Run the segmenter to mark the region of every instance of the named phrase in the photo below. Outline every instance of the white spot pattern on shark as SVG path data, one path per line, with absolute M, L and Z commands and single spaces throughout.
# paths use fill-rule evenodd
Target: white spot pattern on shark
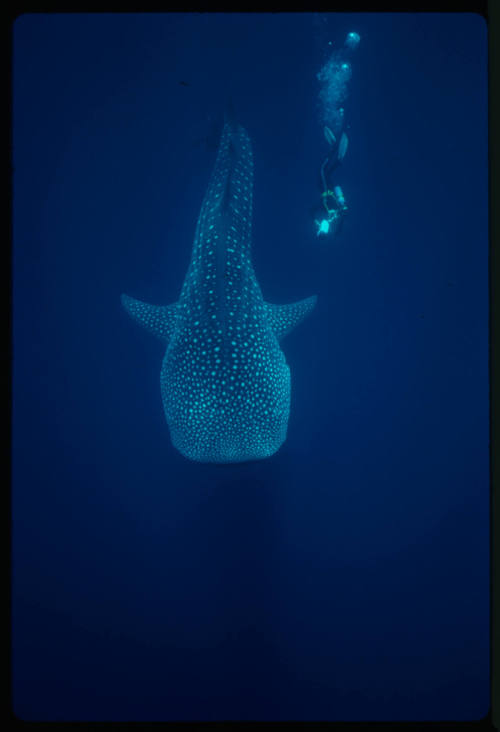
M 279 343 L 280 339 L 302 321 L 315 305 L 315 296 L 287 305 L 270 305 L 264 301 L 250 260 L 253 178 L 253 155 L 249 136 L 241 126 L 225 122 L 215 165 L 202 205 L 197 225 L 190 263 L 178 302 L 167 306 L 152 306 L 122 294 L 122 304 L 133 318 L 167 344 L 161 371 L 161 391 L 164 409 L 173 444 L 184 456 L 195 461 L 223 463 L 262 459 L 273 455 L 285 441 L 290 407 L 290 371 Z

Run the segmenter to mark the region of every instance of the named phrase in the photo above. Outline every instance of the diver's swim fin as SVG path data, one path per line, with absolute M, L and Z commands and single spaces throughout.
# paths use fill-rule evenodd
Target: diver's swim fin
M 346 153 L 348 145 L 348 139 L 347 135 L 343 132 L 340 140 L 338 152 L 338 159 L 340 163 L 343 159 Z
M 328 144 L 332 147 L 336 144 L 336 138 L 334 134 L 329 127 L 325 125 L 324 128 L 324 135 L 326 140 Z

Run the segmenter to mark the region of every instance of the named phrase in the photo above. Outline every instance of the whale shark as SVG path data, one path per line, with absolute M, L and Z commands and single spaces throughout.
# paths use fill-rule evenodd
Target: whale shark
M 264 459 L 274 454 L 286 439 L 291 389 L 290 370 L 280 345 L 281 340 L 310 313 L 316 302 L 316 295 L 284 306 L 265 302 L 251 262 L 253 174 L 253 154 L 250 139 L 245 129 L 233 121 L 225 120 L 215 163 L 198 218 L 190 261 L 178 301 L 168 305 L 150 305 L 122 293 L 121 302 L 128 314 L 143 327 L 166 343 L 166 348 L 160 375 L 161 393 L 165 415 L 174 447 L 187 459 L 207 463 L 231 463 Z

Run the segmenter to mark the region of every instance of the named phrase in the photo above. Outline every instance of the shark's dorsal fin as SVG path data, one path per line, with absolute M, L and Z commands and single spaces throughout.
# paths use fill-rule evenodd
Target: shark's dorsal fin
M 157 306 L 148 304 L 124 294 L 121 294 L 121 303 L 130 316 L 143 327 L 152 334 L 164 340 L 168 341 L 174 329 L 176 317 L 177 307 L 176 303 L 165 306 Z
M 315 305 L 317 300 L 316 295 L 293 303 L 283 305 L 276 305 L 265 303 L 266 312 L 269 323 L 274 333 L 278 339 L 282 338 L 292 330 L 311 312 Z

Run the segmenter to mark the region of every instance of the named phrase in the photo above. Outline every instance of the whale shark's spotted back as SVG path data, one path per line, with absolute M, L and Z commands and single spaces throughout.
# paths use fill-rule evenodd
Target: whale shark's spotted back
M 314 297 L 286 306 L 270 305 L 264 302 L 250 259 L 253 171 L 253 160 L 250 140 L 243 127 L 225 123 L 215 166 L 203 202 L 197 226 L 191 260 L 178 302 L 171 306 L 155 307 L 122 295 L 123 305 L 136 320 L 168 342 L 161 372 L 161 389 L 165 413 L 174 446 L 189 459 L 206 462 L 234 462 L 265 458 L 273 454 L 285 440 L 290 406 L 290 372 L 278 340 L 300 322 L 316 303 Z

